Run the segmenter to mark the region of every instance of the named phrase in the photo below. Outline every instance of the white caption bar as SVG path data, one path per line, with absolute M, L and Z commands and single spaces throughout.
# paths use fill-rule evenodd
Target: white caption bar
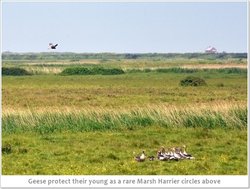
M 1 186 L 4 187 L 122 187 L 120 186 L 127 187 L 248 187 L 248 176 L 1 176 Z

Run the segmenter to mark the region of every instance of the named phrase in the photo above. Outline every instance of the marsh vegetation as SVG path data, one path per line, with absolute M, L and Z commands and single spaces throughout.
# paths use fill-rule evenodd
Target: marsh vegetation
M 81 56 L 60 54 L 56 56 L 39 54 L 26 55 L 4 54 L 3 59 L 3 68 L 21 69 L 30 74 L 21 76 L 6 75 L 2 76 L 2 106 L 3 110 L 2 121 L 2 173 L 6 175 L 21 174 L 73 174 L 77 175 L 88 174 L 117 174 L 132 175 L 136 174 L 151 175 L 188 175 L 213 175 L 218 174 L 229 175 L 247 175 L 247 64 L 245 54 L 203 55 L 196 54 L 180 55 L 155 55 L 149 54 L 143 55 L 102 55 L 88 54 L 88 58 Z M 154 161 L 147 161 L 140 163 L 134 161 L 134 154 L 145 150 L 147 155 L 155 155 L 160 146 L 179 146 L 184 144 L 188 146 L 188 150 L 197 158 L 193 161 L 166 162 Z M 191 77 L 205 81 L 206 85 L 196 86 L 181 86 L 181 81 Z

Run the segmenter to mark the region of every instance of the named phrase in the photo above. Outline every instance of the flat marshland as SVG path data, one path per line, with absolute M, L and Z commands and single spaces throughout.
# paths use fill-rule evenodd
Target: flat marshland
M 92 57 L 84 59 L 61 58 L 48 60 L 36 57 L 16 57 L 17 55 L 3 56 L 3 67 L 25 69 L 29 74 L 19 75 L 11 74 L 2 76 L 2 174 L 7 175 L 47 175 L 51 174 L 70 175 L 197 175 L 247 175 L 247 67 L 246 58 L 228 57 L 224 54 L 222 58 L 200 57 L 163 58 L 158 56 L 145 58 L 131 57 Z M 164 162 L 157 160 L 153 161 L 137 162 L 133 158 L 144 150 L 147 156 L 156 155 L 157 150 L 161 147 L 182 146 L 184 143 L 187 147 L 187 151 L 194 156 L 195 160 L 168 161 Z M 205 79 L 206 85 L 200 86 L 181 86 L 180 81 L 189 76 Z

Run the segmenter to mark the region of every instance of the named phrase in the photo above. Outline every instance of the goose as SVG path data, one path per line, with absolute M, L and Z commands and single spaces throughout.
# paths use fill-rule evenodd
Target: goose
M 171 148 L 168 148 L 168 152 L 169 156 L 173 157 L 171 156 L 173 156 L 173 152 Z
M 176 157 L 173 149 L 175 148 L 169 148 L 169 160 L 174 160 L 178 161 L 180 159 Z
M 181 159 L 181 156 L 177 153 L 176 152 L 176 148 L 173 147 L 172 149 L 173 153 L 173 156 L 177 159 Z
M 173 151 L 174 149 L 174 153 L 175 157 L 176 157 L 180 159 L 184 159 L 187 157 L 185 155 L 181 153 L 181 148 L 179 147 L 174 147 Z
M 163 154 L 165 158 L 170 159 L 172 158 L 170 157 L 172 157 L 170 148 L 168 148 L 166 152 Z
M 160 150 L 161 155 L 168 159 L 169 159 L 170 155 L 169 151 L 166 151 L 163 145 Z
M 186 158 L 187 159 L 195 159 L 192 155 L 187 153 L 186 151 L 186 147 L 184 144 L 183 147 L 181 149 L 180 154 Z
M 169 159 L 167 157 L 163 155 L 161 151 L 159 151 L 158 150 L 157 155 L 158 160 L 163 161 L 165 161 Z
M 49 43 L 49 48 L 52 49 L 57 49 L 55 48 L 59 45 L 57 44 L 53 45 L 53 43 Z
M 142 153 L 140 156 L 136 156 L 135 159 L 136 161 L 141 162 L 145 161 L 146 157 L 145 153 L 143 150 Z
M 165 146 L 161 146 L 160 151 L 162 154 L 165 154 L 166 152 L 165 148 L 163 147 Z
M 174 147 L 174 149 L 176 153 L 180 152 L 181 148 L 182 147 Z

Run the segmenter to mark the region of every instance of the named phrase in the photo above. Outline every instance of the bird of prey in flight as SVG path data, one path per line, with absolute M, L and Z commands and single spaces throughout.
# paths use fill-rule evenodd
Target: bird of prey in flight
M 57 44 L 53 45 L 53 43 L 49 43 L 49 49 L 57 49 L 55 48 L 59 45 Z

